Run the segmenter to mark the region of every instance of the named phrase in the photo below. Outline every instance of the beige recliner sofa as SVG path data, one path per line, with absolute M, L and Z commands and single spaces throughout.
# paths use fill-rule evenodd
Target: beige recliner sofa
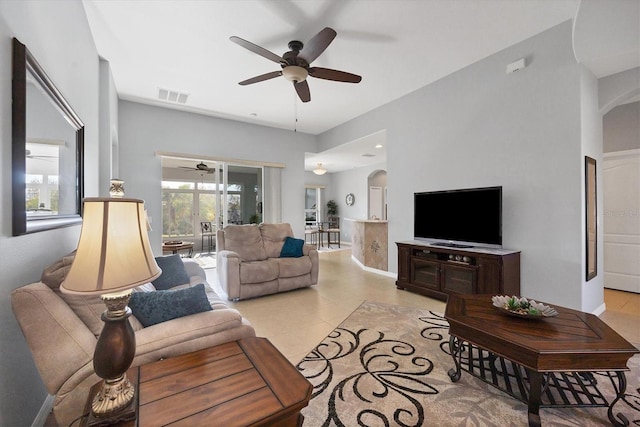
M 229 300 L 239 300 L 311 286 L 318 283 L 319 263 L 318 252 L 315 246 L 305 244 L 302 248 L 302 257 L 279 257 L 287 237 L 293 237 L 292 227 L 287 223 L 273 224 L 263 223 L 258 226 L 254 224 L 242 225 L 229 225 L 217 232 L 217 272 L 220 286 L 227 295 Z
M 74 256 L 68 256 L 59 261 L 62 273 L 55 273 L 47 279 L 43 273 L 43 281 L 16 288 L 11 295 L 12 308 L 25 337 L 43 382 L 49 394 L 55 395 L 53 412 L 58 425 L 68 425 L 82 413 L 90 387 L 101 380 L 93 371 L 93 355 L 95 346 L 103 325 L 100 315 L 106 308 L 99 297 L 72 296 L 60 293 L 59 284 L 64 278 L 64 269 L 69 267 Z M 235 310 L 230 308 L 218 296 L 207 282 L 204 270 L 194 261 L 184 261 L 184 267 L 190 282 L 170 288 L 177 289 L 203 283 L 213 310 L 182 317 L 145 327 L 133 315 L 129 318 L 136 335 L 136 353 L 132 365 L 134 367 L 165 358 L 179 355 L 247 337 L 255 336 L 254 327 Z

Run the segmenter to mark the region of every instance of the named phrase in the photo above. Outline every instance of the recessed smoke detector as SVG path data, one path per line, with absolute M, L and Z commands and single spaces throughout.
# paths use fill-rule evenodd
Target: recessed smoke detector
M 180 92 L 164 88 L 158 88 L 158 97 L 160 100 L 182 104 L 186 104 L 189 95 L 188 93 Z
M 361 157 L 366 157 L 370 158 L 371 157 L 375 157 L 376 155 L 374 154 L 366 153 L 361 155 L 363 156 Z

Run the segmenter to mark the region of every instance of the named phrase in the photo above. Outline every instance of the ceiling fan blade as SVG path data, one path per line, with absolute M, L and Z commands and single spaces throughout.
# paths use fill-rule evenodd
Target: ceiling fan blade
M 250 42 L 236 36 L 231 36 L 230 39 L 233 42 L 243 47 L 252 52 L 264 57 L 265 58 L 277 63 L 282 63 L 286 64 L 286 62 L 281 56 L 277 55 L 270 51 Z
M 257 76 L 243 81 L 239 82 L 240 85 L 247 85 L 263 81 L 277 77 L 282 75 L 282 71 L 275 71 L 273 72 L 272 72 Z
M 309 68 L 309 75 L 313 77 L 322 79 L 342 82 L 355 83 L 359 83 L 362 78 L 361 76 L 346 72 L 342 71 L 318 67 Z
M 303 59 L 309 64 L 320 56 L 338 34 L 332 28 L 326 27 L 313 37 L 309 42 L 305 44 L 303 49 L 298 56 Z
M 311 100 L 309 87 L 307 82 L 308 81 L 304 80 L 300 82 L 293 82 L 295 88 L 298 95 L 302 102 L 308 102 Z

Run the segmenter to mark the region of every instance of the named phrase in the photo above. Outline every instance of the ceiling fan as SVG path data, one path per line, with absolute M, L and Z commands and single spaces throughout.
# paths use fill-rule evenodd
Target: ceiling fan
M 280 56 L 273 53 L 257 45 L 236 36 L 229 37 L 231 41 L 263 57 L 279 64 L 283 69 L 264 74 L 239 82 L 240 85 L 248 85 L 281 76 L 292 82 L 298 95 L 302 102 L 309 102 L 311 98 L 308 84 L 306 80 L 307 76 L 341 82 L 358 83 L 362 80 L 361 76 L 346 72 L 332 69 L 310 66 L 311 63 L 321 55 L 337 35 L 336 31 L 327 26 L 317 34 L 305 45 L 301 41 L 293 40 L 288 43 L 289 51 Z
M 197 171 L 205 172 L 211 174 L 216 172 L 216 168 L 209 168 L 205 163 L 201 161 L 200 163 L 196 164 L 196 166 L 194 167 L 190 167 L 180 166 L 179 168 L 192 170 Z
M 31 150 L 27 149 L 25 151 L 25 157 L 28 159 L 50 159 L 48 158 L 54 159 L 56 159 L 60 156 L 52 155 L 40 155 L 32 154 Z

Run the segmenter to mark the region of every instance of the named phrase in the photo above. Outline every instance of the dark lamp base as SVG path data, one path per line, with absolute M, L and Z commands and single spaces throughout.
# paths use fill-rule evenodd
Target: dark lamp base
M 107 294 L 100 296 L 108 308 L 101 317 L 105 324 L 96 344 L 93 361 L 94 372 L 104 380 L 96 385 L 97 389 L 91 397 L 91 407 L 84 413 L 89 413 L 92 421 L 88 425 L 105 425 L 134 418 L 137 405 L 135 386 L 128 379 L 126 373 L 133 361 L 136 347 L 135 334 L 128 320 L 132 310 L 127 306 L 131 292 Z
M 129 405 L 133 398 L 135 393 L 135 388 L 124 373 L 119 378 L 112 380 L 105 379 L 102 383 L 100 390 L 93 400 L 91 412 L 97 417 L 102 418 L 107 418 L 114 414 L 118 413 Z
M 111 414 L 108 414 L 97 416 L 92 412 L 92 402 L 102 388 L 103 382 L 99 382 L 91 388 L 89 394 L 85 407 L 84 413 L 88 414 L 80 425 L 88 427 L 98 427 L 109 426 L 120 423 L 124 423 L 128 421 L 135 421 L 137 418 L 138 404 L 138 396 L 137 387 L 133 398 L 127 406 Z M 131 375 L 135 385 L 138 383 L 138 368 L 131 368 L 128 373 Z

